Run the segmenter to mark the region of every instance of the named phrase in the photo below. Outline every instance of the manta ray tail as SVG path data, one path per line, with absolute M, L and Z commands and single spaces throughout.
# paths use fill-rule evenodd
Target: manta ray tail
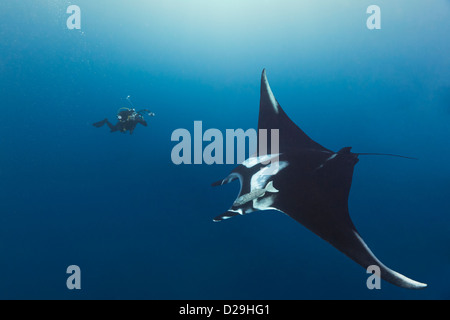
M 417 158 L 411 157 L 400 155 L 395 154 L 381 153 L 356 153 L 354 154 L 366 156 L 367 155 L 383 156 L 387 156 L 403 158 L 407 159 L 418 160 Z

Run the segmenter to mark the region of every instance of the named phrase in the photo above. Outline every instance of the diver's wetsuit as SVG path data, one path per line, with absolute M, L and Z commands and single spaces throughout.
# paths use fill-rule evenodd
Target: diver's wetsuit
M 106 124 L 107 124 L 111 131 L 112 132 L 120 131 L 120 132 L 124 133 L 127 131 L 129 131 L 131 135 L 139 122 L 142 126 L 147 126 L 147 123 L 139 112 L 135 112 L 134 110 L 123 110 L 118 113 L 117 117 L 119 121 L 114 125 L 105 118 L 104 120 L 97 122 L 93 124 L 95 127 L 99 128 Z

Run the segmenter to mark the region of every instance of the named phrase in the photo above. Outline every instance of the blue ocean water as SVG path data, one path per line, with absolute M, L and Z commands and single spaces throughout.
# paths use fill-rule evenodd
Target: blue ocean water
M 450 299 L 450 201 L 449 197 L 450 117 L 450 5 L 449 1 L 323 0 L 244 0 L 179 0 L 125 1 L 5 0 L 0 3 L 0 91 L 1 95 L 0 140 L 0 299 Z M 229 208 L 239 190 L 238 183 L 212 189 L 209 184 L 226 176 L 235 165 L 176 165 L 171 162 L 172 132 L 181 127 L 193 132 L 194 121 L 202 121 L 204 129 L 247 129 L 257 127 L 261 70 L 265 67 L 275 96 L 289 116 L 312 138 L 333 151 L 351 145 L 354 151 L 396 153 L 419 158 L 415 161 L 383 157 L 362 157 L 356 168 L 349 202 L 351 217 L 364 239 L 381 261 L 398 272 L 429 285 L 424 291 L 410 291 L 382 282 L 382 290 L 367 290 L 366 271 L 295 221 L 274 211 L 256 213 L 215 224 L 211 219 Z M 91 124 L 106 117 L 113 119 L 130 94 L 135 105 L 157 113 L 146 128 L 138 126 L 132 136 L 95 128 Z M 81 290 L 66 289 L 66 268 L 72 264 L 81 267 Z M 381 30 L 368 30 L 366 8 L 374 4 L 381 8 Z M 81 30 L 69 30 L 66 24 L 70 4 L 81 8 Z

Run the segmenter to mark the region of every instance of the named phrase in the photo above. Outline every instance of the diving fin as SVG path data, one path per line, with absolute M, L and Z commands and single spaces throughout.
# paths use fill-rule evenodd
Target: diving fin
M 96 127 L 99 128 L 106 124 L 107 123 L 107 119 L 106 118 L 103 120 L 95 123 L 92 125 Z

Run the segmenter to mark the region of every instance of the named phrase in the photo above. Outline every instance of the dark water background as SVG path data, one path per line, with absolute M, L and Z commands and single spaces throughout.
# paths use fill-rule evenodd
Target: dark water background
M 285 1 L 179 1 L 55 1 L 7 0 L 0 2 L 0 299 L 441 299 L 450 299 L 450 166 L 450 78 L 450 3 L 446 1 Z M 239 189 L 237 182 L 214 190 L 209 184 L 227 175 L 234 165 L 174 165 L 171 160 L 171 133 L 179 127 L 193 131 L 193 120 L 203 121 L 203 127 L 221 129 L 256 128 L 258 116 L 260 73 L 266 67 L 273 92 L 287 113 L 311 137 L 333 151 L 349 145 L 357 152 L 388 152 L 418 157 L 418 161 L 366 156 L 357 164 L 349 204 L 353 221 L 373 252 L 390 268 L 429 285 L 424 291 L 410 291 L 382 282 L 382 291 L 369 291 L 366 287 L 366 271 L 290 218 L 275 212 L 256 213 L 215 224 L 211 219 L 229 208 Z M 131 95 L 136 106 L 150 108 L 157 116 L 149 120 L 149 128 L 138 127 L 132 136 L 94 128 L 91 124 L 106 117 L 113 119 L 117 109 L 126 105 L 125 96 Z M 383 29 L 371 31 L 366 28 L 366 8 L 373 3 L 381 7 Z M 68 291 L 66 268 L 74 263 L 82 270 L 82 291 Z M 82 13 L 82 30 L 67 30 L 67 7 L 71 4 L 79 5 Z

